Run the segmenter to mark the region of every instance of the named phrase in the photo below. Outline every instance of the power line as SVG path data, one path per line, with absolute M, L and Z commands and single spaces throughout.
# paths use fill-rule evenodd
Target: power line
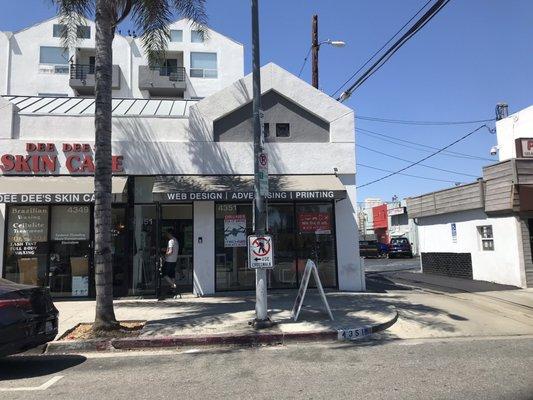
M 488 119 L 484 119 L 468 121 L 423 121 L 409 120 L 393 119 L 374 117 L 366 116 L 362 116 L 360 115 L 355 117 L 358 119 L 370 121 L 394 124 L 417 125 L 437 125 L 441 126 L 456 125 L 460 125 L 475 124 L 491 122 L 495 121 L 495 118 Z
M 312 47 L 310 47 L 301 67 L 299 72 L 298 77 L 300 77 L 307 62 L 311 51 L 312 49 Z
M 333 97 L 345 86 L 368 64 L 369 64 L 372 59 L 378 54 L 397 36 L 415 19 L 432 0 L 428 0 L 425 5 L 415 13 L 396 33 L 381 47 L 363 64 L 351 75 L 349 79 L 347 79 L 334 93 L 330 96 Z
M 423 151 L 428 152 L 431 150 L 438 150 L 439 148 L 398 138 L 396 137 L 361 128 L 356 128 L 356 131 L 365 135 L 369 135 L 374 138 L 390 143 L 419 151 Z M 466 159 L 487 161 L 494 162 L 494 160 L 489 158 L 474 156 L 462 153 L 449 150 L 444 152 L 440 155 L 445 155 L 447 156 Z M 404 144 L 404 143 L 408 143 L 415 146 L 421 147 L 423 148 L 419 148 L 415 147 Z M 393 139 L 389 140 L 383 138 Z
M 468 174 L 461 172 L 450 170 L 440 168 L 424 164 L 417 164 L 420 166 L 444 172 L 467 176 L 475 178 L 479 178 L 478 177 L 477 175 Z M 356 145 L 356 146 L 388 157 L 402 161 L 411 163 L 414 161 L 405 159 L 389 154 L 358 144 Z
M 437 0 L 435 4 L 431 6 L 429 10 L 403 35 L 368 69 L 345 91 L 341 95 L 337 100 L 343 101 L 350 97 L 352 93 L 366 81 L 370 77 L 380 69 L 402 46 L 418 32 L 430 21 L 448 4 L 450 0 Z
M 399 175 L 416 178 L 434 181 L 450 183 L 459 183 L 461 182 L 428 177 L 422 176 L 403 173 L 396 173 Z M 380 168 L 360 163 L 357 163 L 357 167 L 358 166 L 380 171 L 392 173 L 395 171 Z M 362 185 L 361 187 L 365 186 L 366 185 Z
M 442 152 L 448 148 L 467 138 L 481 129 L 484 128 L 491 129 L 486 125 L 482 125 L 474 130 L 469 132 L 446 146 L 427 156 L 415 162 L 414 162 L 407 166 L 396 171 L 394 171 L 380 178 L 374 180 L 362 185 L 356 187 L 359 188 L 364 187 L 383 180 L 400 173 L 414 166 L 419 164 L 432 157 Z

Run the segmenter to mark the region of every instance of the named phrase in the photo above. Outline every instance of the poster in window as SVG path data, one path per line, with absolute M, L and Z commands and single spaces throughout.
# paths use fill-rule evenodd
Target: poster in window
M 29 256 L 41 253 L 46 250 L 48 231 L 48 207 L 44 206 L 18 206 L 16 207 L 11 207 L 9 211 L 9 217 L 7 237 L 8 246 L 8 250 L 12 255 L 25 256 Z
M 235 215 L 224 215 L 224 248 L 242 247 L 246 247 L 246 215 L 242 214 Z
M 80 241 L 89 240 L 90 236 L 90 206 L 82 205 L 80 206 L 57 206 L 53 207 L 52 212 L 51 239 L 55 241 Z
M 298 214 L 298 224 L 300 232 L 304 233 L 327 234 L 331 234 L 331 220 L 330 213 L 324 212 L 310 212 L 308 213 L 302 213 Z

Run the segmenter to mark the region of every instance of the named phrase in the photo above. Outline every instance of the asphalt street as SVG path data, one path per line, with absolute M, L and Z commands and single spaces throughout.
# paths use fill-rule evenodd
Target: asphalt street
M 533 398 L 533 337 L 507 337 L 502 338 L 431 340 L 376 341 L 349 343 L 306 344 L 239 349 L 190 350 L 186 352 L 127 353 L 86 356 L 17 356 L 0 361 L 0 399 L 190 399 L 347 399 L 360 398 L 383 399 L 503 399 L 524 400 Z
M 405 258 L 383 259 L 378 259 L 368 258 L 364 260 L 365 272 L 379 272 L 402 271 L 420 271 L 420 257 L 415 257 L 413 258 Z

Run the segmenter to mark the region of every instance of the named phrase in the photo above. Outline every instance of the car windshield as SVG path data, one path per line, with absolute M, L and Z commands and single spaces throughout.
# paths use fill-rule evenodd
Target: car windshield
M 391 244 L 407 244 L 409 243 L 407 239 L 405 238 L 395 238 L 391 240 Z

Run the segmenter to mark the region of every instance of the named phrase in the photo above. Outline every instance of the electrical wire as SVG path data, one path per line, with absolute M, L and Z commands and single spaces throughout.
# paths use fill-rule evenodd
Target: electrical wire
M 487 128 L 490 132 L 490 128 L 484 124 L 462 136 L 446 146 L 423 158 L 415 162 L 411 163 L 411 164 L 396 171 L 393 171 L 387 175 L 366 183 L 356 187 L 358 188 L 362 188 L 381 181 L 397 174 L 401 173 L 406 170 L 425 161 L 426 160 L 442 152 L 448 148 L 458 143 L 463 140 L 472 135 L 483 128 Z
M 448 180 L 415 175 L 403 173 L 396 173 L 399 175 L 416 178 L 434 181 L 450 183 L 463 183 L 461 182 Z M 392 173 L 395 171 L 380 168 L 360 163 L 357 163 L 357 167 L 358 166 L 380 171 Z
M 387 123 L 394 124 L 417 125 L 437 125 L 441 126 L 456 125 L 460 125 L 475 124 L 491 122 L 495 121 L 495 118 L 489 119 L 484 119 L 468 121 L 422 121 L 410 120 L 392 119 L 375 117 L 365 116 L 360 116 L 356 116 L 356 119 L 367 120 L 367 121 Z
M 420 14 L 431 2 L 433 0 L 428 0 L 402 27 L 381 47 L 377 51 L 373 53 L 371 57 L 354 72 L 335 92 L 330 95 L 333 97 L 357 75 L 365 66 L 369 64 L 374 57 L 378 54 L 396 37 Z
M 478 176 L 461 172 L 450 170 L 440 168 L 424 164 L 418 164 L 418 166 L 422 166 L 423 167 L 440 171 L 460 175 L 466 176 L 474 178 L 478 178 Z M 414 161 L 405 159 L 389 154 L 370 148 L 369 147 L 358 144 L 355 145 L 358 147 L 382 155 L 405 162 L 411 163 Z
M 370 137 L 400 146 L 412 149 L 419 151 L 431 152 L 433 150 L 437 150 L 440 148 L 431 146 L 402 139 L 392 136 L 361 128 L 356 128 L 356 132 L 358 132 L 365 135 L 369 135 Z M 462 153 L 449 150 L 447 151 L 443 151 L 441 155 L 458 158 L 474 160 L 478 160 L 494 162 L 494 159 L 470 155 Z M 403 143 L 407 143 L 413 145 L 413 146 L 408 145 Z
M 380 70 L 385 63 L 410 39 L 413 37 L 447 5 L 450 0 L 437 0 L 435 4 L 431 8 L 399 39 L 367 70 L 345 91 L 342 94 L 337 100 L 343 101 L 350 97 L 353 92 L 375 73 Z
M 304 59 L 303 63 L 298 74 L 298 77 L 300 77 L 307 62 L 312 49 L 312 47 L 310 47 L 306 56 Z

